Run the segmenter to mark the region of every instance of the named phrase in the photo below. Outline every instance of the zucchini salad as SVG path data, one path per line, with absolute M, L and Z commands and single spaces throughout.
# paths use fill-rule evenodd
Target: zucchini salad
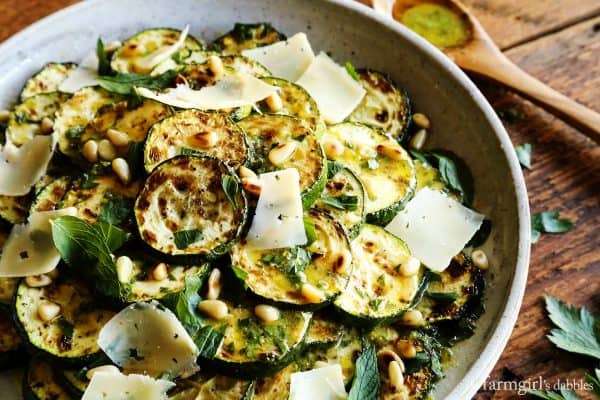
M 24 366 L 23 391 L 25 399 L 146 400 L 243 400 L 427 399 L 446 369 L 452 368 L 452 345 L 472 335 L 483 308 L 484 271 L 489 264 L 481 246 L 490 232 L 491 222 L 471 208 L 472 184 L 469 169 L 451 151 L 422 149 L 431 123 L 424 113 L 412 113 L 409 98 L 385 73 L 361 68 L 314 50 L 303 32 L 288 38 L 267 23 L 240 24 L 208 45 L 182 29 L 146 29 L 121 42 L 99 42 L 80 63 L 49 63 L 26 82 L 13 109 L 0 112 L 0 368 Z

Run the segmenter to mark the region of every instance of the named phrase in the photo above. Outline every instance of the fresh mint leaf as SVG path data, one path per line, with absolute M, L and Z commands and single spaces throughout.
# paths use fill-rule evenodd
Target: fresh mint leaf
M 356 70 L 354 66 L 350 61 L 346 61 L 345 64 L 345 68 L 349 75 L 356 81 L 360 81 L 360 77 Z
M 128 73 L 120 73 L 114 76 L 101 76 L 96 78 L 100 86 L 110 92 L 130 96 L 136 96 L 135 87 L 142 87 L 153 90 L 160 90 L 169 87 L 177 75 L 177 71 L 173 70 L 170 70 L 156 76 L 151 76 L 142 74 Z
M 344 165 L 336 161 L 328 161 L 327 164 L 327 171 L 328 179 L 330 179 L 334 177 L 338 173 L 345 168 Z
M 522 166 L 528 169 L 531 169 L 531 160 L 532 146 L 529 142 L 519 146 L 515 146 L 515 149 L 517 157 L 519 161 Z
M 237 179 L 230 175 L 223 175 L 221 180 L 221 184 L 224 192 L 227 198 L 231 204 L 235 211 L 238 207 L 236 199 L 240 188 Z
M 210 326 L 204 326 L 199 330 L 197 335 L 194 337 L 194 341 L 198 348 L 201 356 L 205 358 L 211 358 L 215 356 L 222 341 L 223 341 L 224 335 L 216 330 Z
M 310 217 L 305 215 L 303 218 L 304 228 L 305 228 L 305 232 L 307 239 L 307 246 L 313 243 L 317 238 L 314 220 Z
M 99 221 L 114 225 L 121 225 L 128 219 L 132 212 L 133 208 L 133 199 L 121 196 L 108 195 L 106 199 L 101 212 L 98 218 Z
M 248 275 L 246 271 L 234 265 L 231 265 L 232 270 L 235 276 L 243 282 L 244 288 L 244 289 L 248 289 L 247 282 Z
M 202 232 L 197 229 L 192 229 L 190 230 L 185 230 L 179 231 L 174 233 L 174 241 L 177 248 L 181 250 L 186 249 L 190 245 L 202 239 L 203 237 Z
M 377 362 L 377 358 L 375 346 L 369 341 L 363 338 L 363 349 L 356 362 L 356 371 L 348 397 L 348 400 L 377 400 L 379 395 L 379 374 Z
M 278 253 L 269 253 L 264 255 L 261 260 L 264 264 L 271 265 L 279 269 L 287 275 L 291 281 L 297 284 L 301 283 L 299 275 L 311 261 L 311 256 L 308 251 L 301 247 L 294 247 L 281 251 Z
M 183 290 L 179 292 L 169 294 L 160 301 L 175 314 L 186 330 L 192 336 L 196 335 L 203 324 L 203 319 L 197 311 L 197 306 L 201 299 L 199 292 L 204 282 L 204 276 L 197 275 L 185 278 L 185 286 Z
M 426 294 L 428 297 L 434 300 L 442 302 L 452 302 L 456 300 L 458 298 L 458 294 L 455 292 L 434 292 L 428 291 Z
M 528 390 L 528 394 L 536 397 L 548 400 L 580 400 L 576 393 L 571 390 L 567 389 L 561 389 L 559 394 L 555 392 L 549 391 L 544 392 L 537 390 Z
M 569 304 L 564 303 L 551 296 L 545 296 L 546 307 L 550 320 L 559 328 L 551 330 L 548 339 L 558 347 L 569 352 L 581 354 L 600 359 L 600 339 L 599 334 L 600 320 L 591 314 L 585 307 L 579 308 Z
M 110 62 L 105 50 L 104 44 L 99 37 L 97 41 L 96 52 L 98 60 L 98 73 L 100 76 L 109 75 L 111 72 Z
M 531 237 L 532 243 L 536 243 L 542 233 L 563 233 L 573 229 L 574 223 L 569 220 L 560 218 L 558 211 L 547 211 L 545 212 L 534 213 L 531 217 L 531 230 L 532 228 Z
M 321 197 L 321 201 L 327 205 L 333 208 L 340 210 L 344 210 L 353 211 L 357 209 L 358 205 L 358 197 L 349 195 L 341 195 L 339 196 L 325 196 Z
M 81 219 L 70 216 L 64 216 L 51 221 L 53 241 L 63 260 L 72 268 L 93 280 L 97 289 L 106 295 L 121 300 L 126 300 L 131 286 L 119 282 L 112 253 L 127 241 L 129 234 L 109 224 L 101 222 L 91 224 Z
M 590 384 L 592 387 L 591 391 L 596 397 L 600 399 L 600 369 L 595 369 L 594 371 L 595 375 L 586 374 L 585 378 L 586 382 Z

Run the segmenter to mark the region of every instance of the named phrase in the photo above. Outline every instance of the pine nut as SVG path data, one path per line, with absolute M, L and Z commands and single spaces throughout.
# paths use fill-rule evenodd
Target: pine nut
M 283 103 L 281 98 L 278 93 L 273 93 L 272 95 L 268 96 L 265 100 L 266 103 L 268 107 L 271 112 L 276 112 L 280 111 L 283 107 Z
M 112 161 L 117 155 L 115 147 L 113 145 L 110 141 L 106 139 L 102 139 L 98 144 L 98 153 L 100 157 L 104 160 L 108 161 Z
M 204 131 L 206 132 L 201 132 L 194 135 L 194 141 L 197 146 L 203 148 L 209 148 L 213 147 L 217 144 L 218 138 L 218 134 L 214 131 Z
M 271 150 L 268 155 L 269 160 L 273 165 L 280 166 L 291 157 L 292 157 L 298 145 L 294 142 L 288 142 L 280 144 Z
M 404 383 L 404 378 L 403 373 L 400 366 L 397 361 L 391 361 L 388 366 L 388 373 L 390 384 L 395 391 L 399 391 Z
M 111 165 L 114 172 L 123 184 L 127 185 L 131 180 L 131 174 L 129 166 L 126 160 L 122 158 L 116 158 L 112 161 Z
M 408 260 L 401 265 L 399 270 L 400 270 L 401 275 L 408 277 L 416 275 L 419 272 L 421 264 L 419 260 L 414 257 L 411 256 Z
M 52 280 L 48 275 L 44 274 L 40 274 L 42 275 L 37 275 L 29 276 L 25 277 L 25 283 L 30 287 L 35 288 L 44 287 L 50 285 L 52 282 Z
M 336 273 L 343 274 L 347 272 L 348 272 L 352 262 L 352 257 L 350 253 L 351 252 L 345 251 L 344 252 L 340 254 L 335 257 L 335 269 Z
M 259 305 L 255 306 L 254 311 L 255 315 L 262 321 L 266 323 L 277 321 L 280 317 L 280 313 L 278 309 L 272 306 L 264 304 Z
M 106 135 L 107 138 L 114 146 L 121 147 L 125 146 L 129 144 L 129 138 L 127 134 L 118 130 L 112 128 L 107 130 Z
M 207 286 L 206 299 L 212 300 L 216 300 L 219 296 L 222 288 L 221 277 L 222 276 L 221 272 L 217 267 L 211 271 L 207 282 Z
M 129 283 L 134 266 L 132 260 L 127 256 L 119 256 L 116 261 L 116 269 L 118 280 L 122 283 Z
M 311 303 L 321 303 L 325 298 L 323 292 L 310 283 L 304 283 L 301 288 L 301 293 L 303 297 Z
M 167 278 L 168 276 L 168 271 L 167 264 L 163 262 L 160 262 L 162 263 L 157 264 L 152 271 L 152 277 L 157 281 L 161 281 Z
M 377 354 L 378 358 L 383 362 L 381 363 L 387 363 L 393 361 L 397 362 L 400 367 L 401 371 L 404 372 L 405 370 L 405 366 L 402 360 L 399 355 L 395 352 L 389 349 L 383 349 L 385 350 L 380 350 Z
M 249 193 L 257 196 L 260 195 L 262 186 L 260 180 L 252 178 L 242 178 L 241 181 L 243 188 Z
M 472 251 L 471 258 L 473 262 L 476 267 L 482 270 L 487 270 L 489 267 L 489 263 L 488 258 L 486 254 L 483 250 L 479 249 Z
M 377 152 L 390 158 L 390 159 L 397 160 L 402 160 L 404 155 L 402 150 L 400 146 L 398 145 L 381 144 L 376 147 Z
M 418 310 L 409 310 L 404 313 L 400 322 L 405 325 L 412 326 L 420 326 L 424 325 L 425 321 L 423 316 L 421 312 Z
M 57 304 L 47 300 L 43 300 L 40 304 L 37 311 L 38 315 L 42 321 L 47 322 L 52 320 L 59 315 L 61 311 L 61 307 Z
M 213 74 L 216 79 L 220 79 L 223 75 L 225 71 L 222 61 L 220 57 L 215 55 L 213 55 L 208 57 L 208 65 L 209 69 Z
M 424 129 L 420 129 L 420 130 L 416 132 L 413 136 L 410 141 L 410 147 L 416 150 L 418 150 L 422 149 L 426 141 L 427 137 L 427 131 Z
M 412 341 L 404 339 L 399 339 L 396 343 L 396 347 L 398 351 L 400 356 L 407 359 L 414 358 L 416 355 L 417 351 L 415 346 L 412 342 Z
M 0 122 L 7 122 L 10 117 L 10 111 L 5 109 L 4 110 L 0 110 Z
M 54 123 L 50 118 L 46 117 L 44 117 L 41 122 L 40 125 L 40 132 L 42 135 L 46 135 L 51 133 L 53 131 L 53 127 Z
M 258 177 L 255 172 L 248 168 L 244 166 L 240 166 L 238 171 L 240 176 L 240 178 L 248 178 L 257 179 L 258 181 Z
M 100 372 L 116 374 L 121 372 L 120 371 L 116 366 L 112 365 L 103 365 L 88 370 L 86 373 L 86 379 L 91 380 L 93 376 L 96 372 Z
M 228 315 L 228 308 L 226 303 L 220 300 L 204 300 L 199 302 L 198 307 L 199 311 L 213 319 L 220 320 L 224 318 Z
M 83 145 L 82 150 L 82 154 L 84 158 L 88 161 L 92 163 L 94 163 L 98 161 L 98 143 L 93 140 L 89 140 Z
M 421 113 L 414 113 L 412 117 L 412 121 L 419 127 L 424 129 L 428 129 L 430 126 L 430 121 L 428 117 L 425 114 Z
M 338 139 L 332 138 L 325 141 L 323 145 L 325 153 L 328 159 L 334 159 L 342 155 L 345 151 L 345 147 Z

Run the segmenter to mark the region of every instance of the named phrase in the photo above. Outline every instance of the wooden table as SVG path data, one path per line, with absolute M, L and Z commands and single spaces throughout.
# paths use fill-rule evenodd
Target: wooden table
M 530 103 L 494 84 L 483 80 L 475 80 L 496 110 L 519 110 L 525 115 L 523 119 L 504 122 L 515 144 L 530 143 L 534 144 L 533 169 L 525 172 L 532 212 L 556 209 L 576 222 L 576 229 L 564 235 L 544 236 L 533 248 L 527 291 L 516 327 L 509 343 L 489 380 L 535 380 L 541 377 L 550 383 L 578 380 L 595 365 L 592 361 L 556 349 L 545 337 L 551 325 L 543 310 L 542 295 L 549 294 L 573 303 L 590 307 L 593 312 L 600 312 L 600 148 L 573 129 Z M 600 112 L 600 0 L 464 0 L 473 9 L 491 35 L 510 58 L 527 71 L 567 95 Z M 0 0 L 0 41 L 46 15 L 76 1 L 72 0 Z M 509 391 L 486 391 L 482 389 L 475 399 L 517 399 L 517 393 Z

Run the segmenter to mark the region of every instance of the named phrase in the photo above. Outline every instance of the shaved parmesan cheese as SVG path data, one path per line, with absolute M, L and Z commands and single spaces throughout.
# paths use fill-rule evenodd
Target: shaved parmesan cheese
M 169 58 L 156 65 L 153 69 L 150 75 L 153 76 L 157 76 L 171 70 L 178 68 L 180 65 L 173 58 Z M 201 64 L 207 61 L 209 53 L 205 51 L 191 51 L 185 58 L 183 62 L 185 64 Z
M 130 400 L 134 399 L 155 400 L 166 400 L 168 391 L 176 385 L 166 380 L 158 379 L 156 380 L 147 376 L 135 374 L 127 375 L 116 373 L 98 371 L 94 373 L 83 395 L 82 400 Z
M 484 220 L 484 216 L 464 206 L 454 199 L 441 192 L 428 188 L 422 188 L 415 196 L 394 218 L 385 228 L 406 242 L 413 254 L 417 258 L 431 270 L 438 272 L 445 270 L 453 257 L 459 253 L 479 228 Z
M 147 98 L 172 106 L 182 108 L 194 108 L 212 110 L 229 109 L 253 104 L 264 99 L 277 91 L 276 87 L 272 86 L 257 78 L 246 74 L 236 74 L 226 76 L 214 85 L 197 90 L 190 89 L 187 85 L 179 85 L 174 89 L 170 89 L 162 93 L 157 93 L 145 88 L 136 88 L 137 93 L 141 96 Z
M 242 55 L 254 60 L 260 63 L 270 70 L 273 76 L 285 79 L 293 82 L 297 80 L 307 69 L 314 59 L 314 53 L 305 33 L 297 33 L 286 41 L 282 41 L 269 45 L 246 50 L 242 51 Z
M 189 25 L 187 25 L 181 33 L 178 40 L 173 44 L 169 46 L 157 49 L 157 50 L 136 61 L 136 65 L 140 68 L 144 70 L 149 71 L 161 62 L 172 56 L 184 43 L 189 31 Z
M 0 195 L 19 196 L 27 194 L 33 186 L 45 173 L 52 156 L 55 144 L 55 141 L 52 136 L 38 135 L 20 147 L 15 146 L 8 141 L 0 154 Z
M 330 58 L 325 53 L 321 52 L 314 60 L 308 68 L 296 83 L 305 88 L 315 100 L 326 123 L 338 123 L 345 119 L 360 103 L 366 92 L 362 85 L 351 77 L 344 67 L 337 64 Z
M 289 400 L 332 400 L 345 399 L 347 396 L 345 388 L 341 365 L 339 364 L 335 364 L 303 372 L 298 372 L 291 374 L 290 393 Z
M 14 226 L 2 250 L 0 260 L 0 277 L 22 277 L 47 273 L 55 269 L 60 260 L 60 255 L 53 243 L 50 221 L 66 215 L 75 216 L 77 212 L 76 208 L 70 207 L 54 211 L 35 212 L 30 215 L 27 223 Z
M 200 353 L 194 342 L 175 315 L 156 301 L 145 303 L 135 303 L 124 309 L 107 322 L 99 333 L 98 344 L 111 360 L 122 368 L 128 373 L 141 373 L 153 376 L 185 377 L 191 375 L 197 371 L 196 359 Z
M 99 85 L 96 79 L 98 76 L 98 67 L 99 61 L 96 52 L 90 52 L 82 61 L 76 69 L 70 72 L 67 78 L 59 85 L 58 90 L 67 93 L 74 93 L 84 87 Z
M 307 239 L 303 219 L 303 214 L 298 171 L 294 168 L 260 174 L 261 191 L 253 220 L 246 239 L 249 246 L 256 249 L 272 249 L 289 247 L 307 244 Z

